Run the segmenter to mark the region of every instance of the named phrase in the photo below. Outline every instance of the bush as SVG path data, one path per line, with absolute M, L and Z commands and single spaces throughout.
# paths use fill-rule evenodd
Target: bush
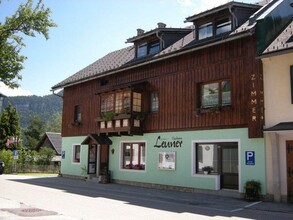
M 6 173 L 10 173 L 14 158 L 13 160 L 13 152 L 10 150 L 6 150 L 4 149 L 0 151 L 0 157 L 3 161 L 5 165 L 4 172 L 4 173 L 8 174 Z

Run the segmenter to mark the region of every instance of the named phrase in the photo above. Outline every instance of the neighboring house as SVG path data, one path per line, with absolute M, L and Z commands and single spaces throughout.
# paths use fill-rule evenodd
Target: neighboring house
M 293 202 L 293 21 L 292 21 L 269 46 L 264 52 L 261 58 L 263 63 L 264 81 L 265 107 L 265 132 L 266 150 L 267 172 L 267 193 L 276 201 L 289 201 Z M 291 12 L 293 13 L 293 8 L 291 8 Z
M 228 3 L 185 19 L 193 26 L 187 28 L 168 28 L 164 23 L 159 23 L 157 28 L 146 32 L 138 28 L 138 34 L 126 41 L 134 45 L 110 53 L 51 88 L 54 90 L 64 89 L 62 127 L 62 153 L 61 174 L 65 176 L 75 176 L 95 178 L 106 168 L 111 171 L 113 182 L 193 191 L 200 190 L 210 190 L 221 192 L 222 189 L 232 189 L 238 195 L 243 192 L 245 182 L 252 179 L 260 181 L 262 185 L 262 194 L 266 195 L 266 168 L 265 145 L 263 135 L 264 114 L 262 65 L 261 60 L 256 58 L 267 46 L 273 35 L 259 42 L 258 38 L 263 38 L 262 21 L 276 12 L 283 20 L 282 8 L 288 7 L 289 1 L 271 1 L 264 6 L 234 2 Z M 210 175 L 204 175 L 206 165 L 213 168 Z
M 45 133 L 42 137 L 38 144 L 37 144 L 36 148 L 37 152 L 41 147 L 47 147 L 51 148 L 56 152 L 56 156 L 54 157 L 52 161 L 57 162 L 61 161 L 61 151 L 62 145 L 61 147 L 62 141 L 61 133 L 47 132 L 45 132 Z

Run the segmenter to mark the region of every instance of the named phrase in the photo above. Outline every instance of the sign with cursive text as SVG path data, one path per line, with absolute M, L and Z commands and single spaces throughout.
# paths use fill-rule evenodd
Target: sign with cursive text
M 183 143 L 182 138 L 178 137 L 173 137 L 170 139 L 169 140 L 165 138 L 161 138 L 161 136 L 158 136 L 156 142 L 157 143 L 153 146 L 156 148 L 181 148 Z

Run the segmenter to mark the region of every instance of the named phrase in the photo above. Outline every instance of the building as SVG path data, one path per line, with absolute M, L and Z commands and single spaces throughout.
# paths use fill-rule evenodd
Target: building
M 51 88 L 52 90 L 64 89 L 62 129 L 62 160 L 61 171 L 62 175 L 95 178 L 106 168 L 111 171 L 113 181 L 119 183 L 193 191 L 202 190 L 221 193 L 223 189 L 233 189 L 239 196 L 244 190 L 245 181 L 253 179 L 261 182 L 262 186 L 266 186 L 266 153 L 263 135 L 264 113 L 263 75 L 261 59 L 256 59 L 268 45 L 271 36 L 259 43 L 258 38 L 263 37 L 262 22 L 273 13 L 278 13 L 289 1 L 270 1 L 265 6 L 235 2 L 231 2 L 185 19 L 191 26 L 187 28 L 168 28 L 164 23 L 158 23 L 158 27 L 150 31 L 138 30 L 137 35 L 126 40 L 131 46 L 112 52 Z M 204 174 L 205 167 L 213 167 L 209 175 Z M 262 194 L 266 196 L 266 187 L 262 187 Z
M 293 113 L 293 35 L 293 21 L 283 30 L 267 48 L 264 52 L 261 57 L 263 63 L 264 81 L 265 107 L 265 113 L 266 117 L 265 122 L 265 132 L 267 171 L 267 192 L 274 201 L 293 201 Z M 292 14 L 293 9 L 292 7 L 291 12 Z
M 61 160 L 61 153 L 62 145 L 61 147 L 62 141 L 61 135 L 60 133 L 52 132 L 45 132 L 45 133 L 40 140 L 36 146 L 36 150 L 39 151 L 41 147 L 47 147 L 51 148 L 55 151 L 56 155 L 53 159 L 52 161 L 56 162 L 60 162 Z

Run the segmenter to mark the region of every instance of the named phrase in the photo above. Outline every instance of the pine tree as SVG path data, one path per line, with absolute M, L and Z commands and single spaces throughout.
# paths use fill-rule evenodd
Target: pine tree
M 0 149 L 5 149 L 3 148 L 15 150 L 13 149 L 19 149 L 21 145 L 20 146 L 21 135 L 19 123 L 19 118 L 18 113 L 15 107 L 10 104 L 3 110 L 0 120 Z
M 30 124 L 24 133 L 26 140 L 25 146 L 29 149 L 35 149 L 36 146 L 40 140 L 41 136 L 44 134 L 45 130 L 45 125 L 44 121 L 41 118 L 37 116 L 33 116 L 30 120 Z

